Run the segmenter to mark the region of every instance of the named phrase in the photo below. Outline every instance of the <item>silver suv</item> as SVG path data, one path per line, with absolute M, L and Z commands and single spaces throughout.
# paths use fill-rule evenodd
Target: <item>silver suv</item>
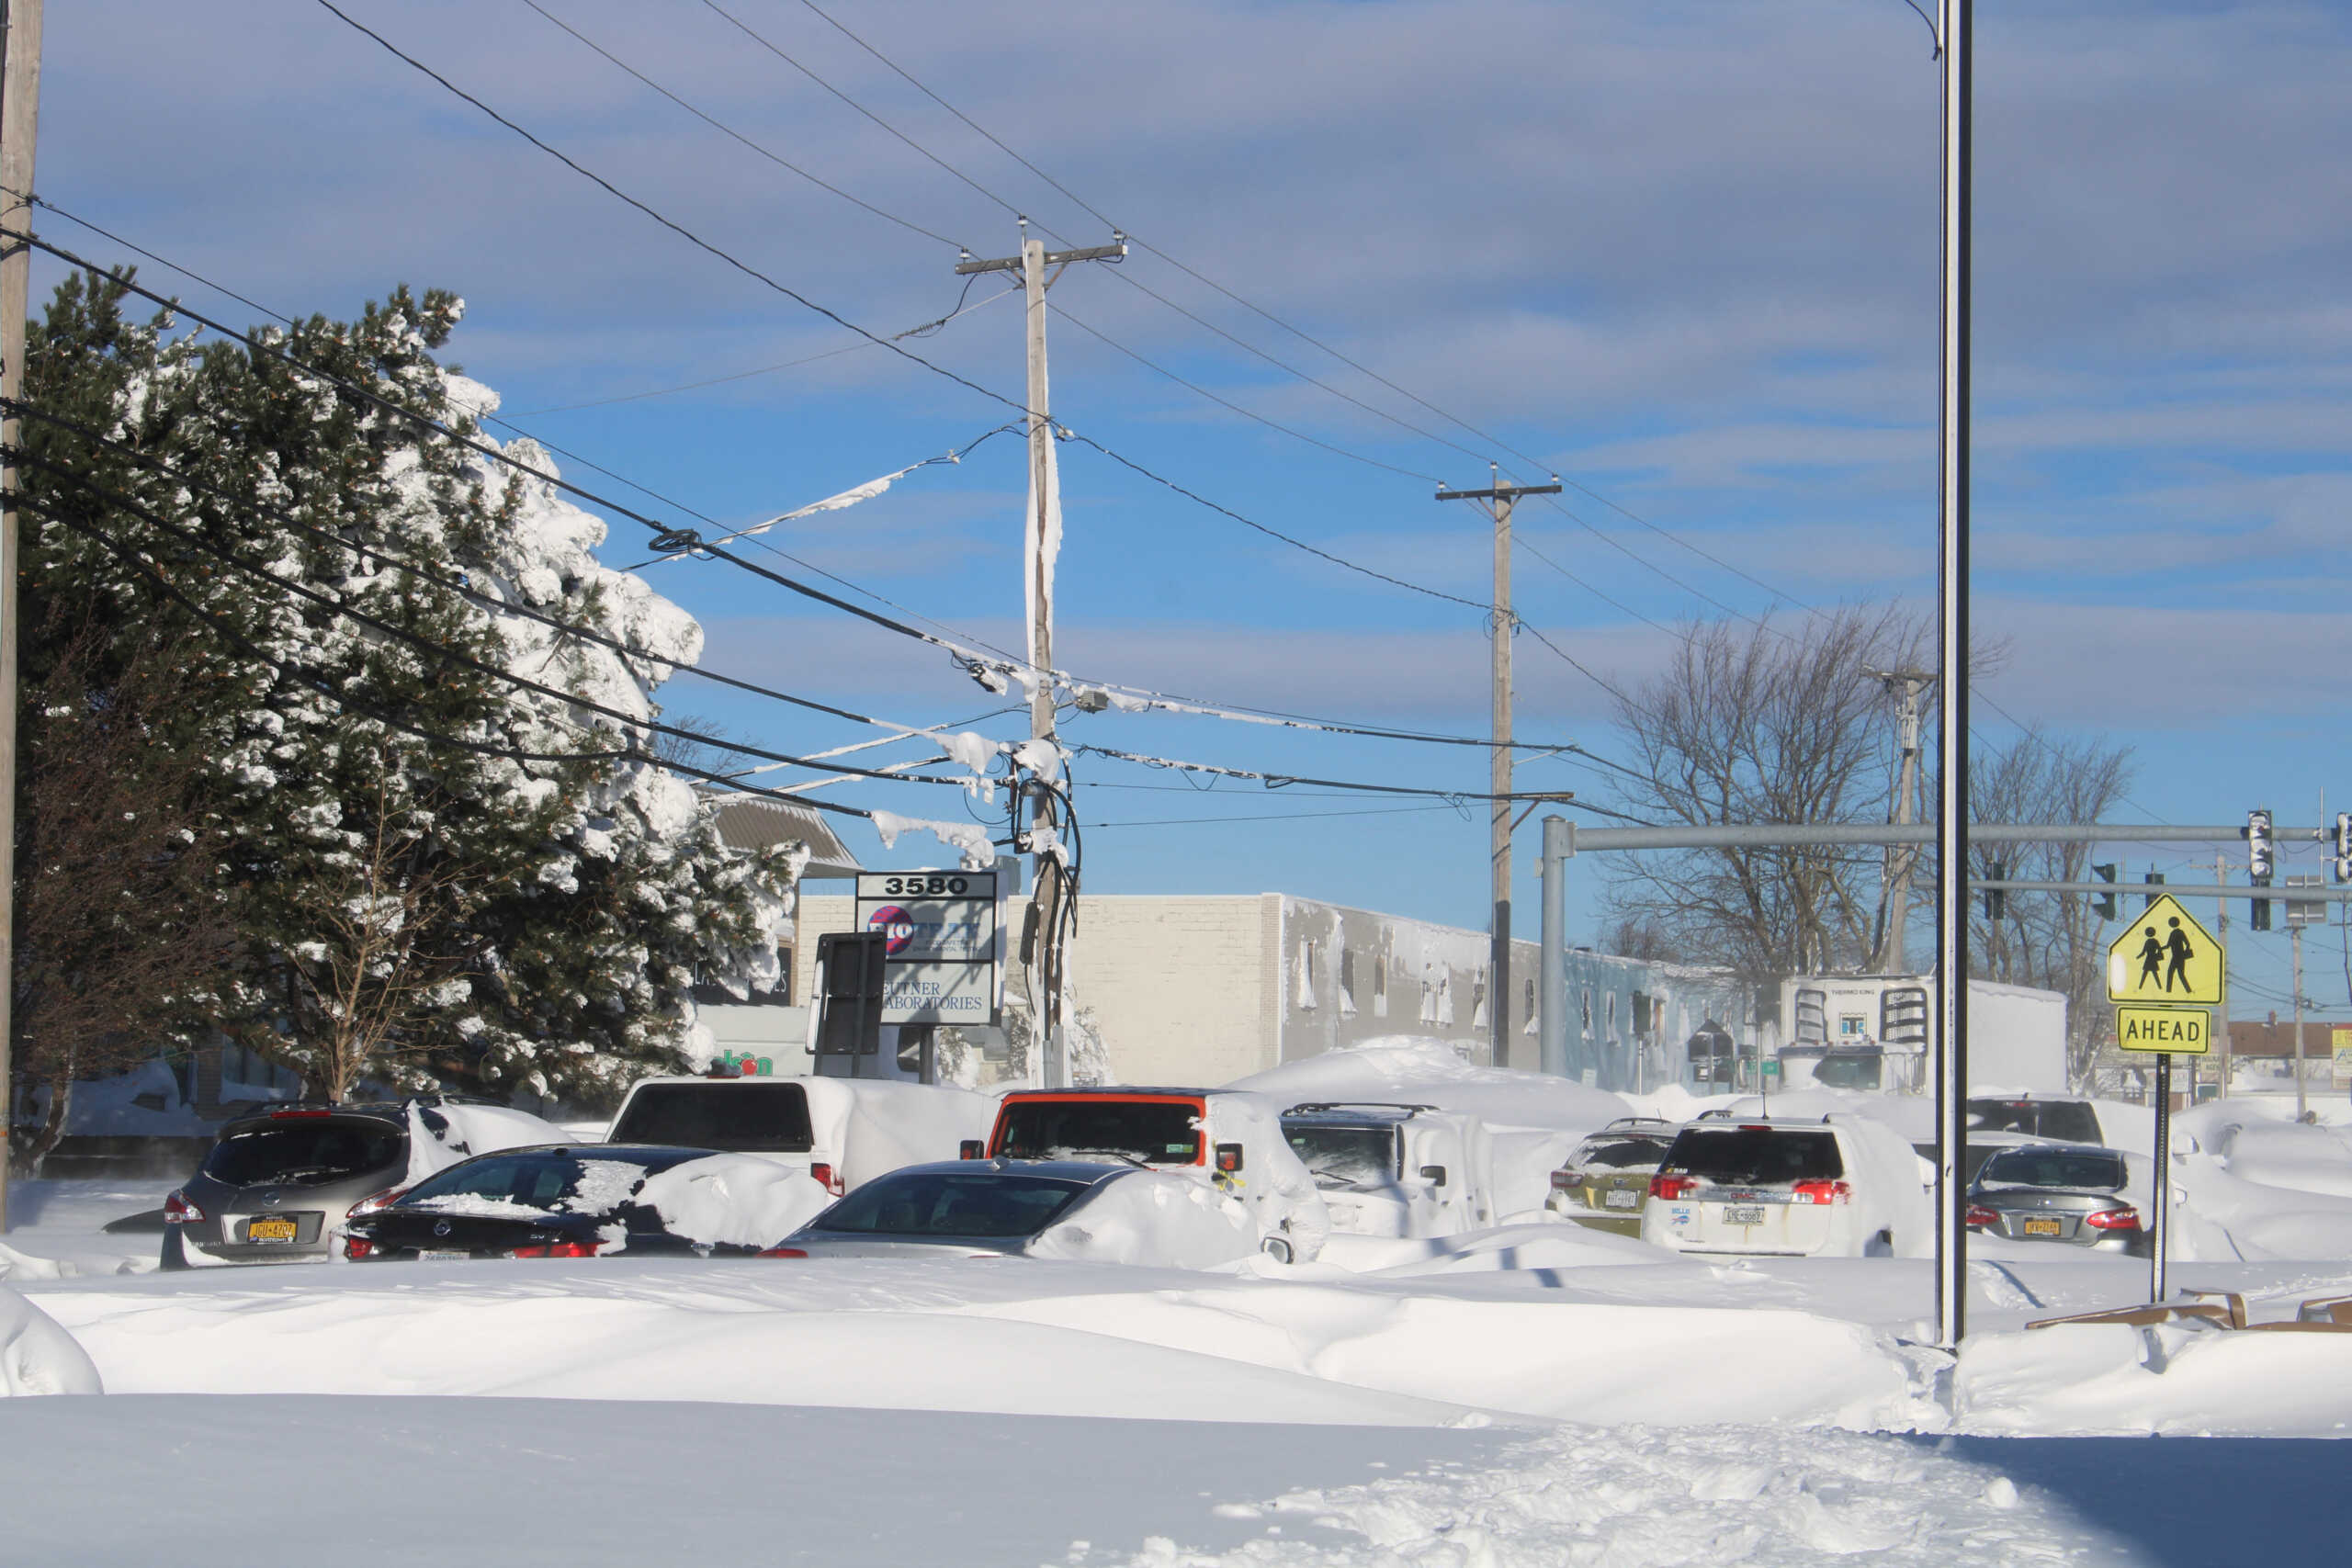
M 228 1122 L 193 1176 L 164 1201 L 161 1268 L 170 1269 L 224 1264 L 264 1264 L 325 1260 L 332 1254 L 335 1228 L 357 1201 L 401 1183 L 407 1175 L 410 1142 L 404 1102 L 333 1105 L 292 1103 Z M 438 1114 L 421 1105 L 421 1115 Z

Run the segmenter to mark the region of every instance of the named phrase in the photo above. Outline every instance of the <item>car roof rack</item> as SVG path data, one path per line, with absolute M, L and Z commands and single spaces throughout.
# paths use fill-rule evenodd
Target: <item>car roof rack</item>
M 1326 1112 L 1354 1109 L 1366 1109 L 1405 1111 L 1408 1113 L 1433 1112 L 1440 1109 L 1430 1104 L 1408 1102 L 1370 1100 L 1339 1100 L 1331 1101 L 1302 1102 L 1292 1106 L 1281 1113 L 1285 1116 L 1295 1114 Z

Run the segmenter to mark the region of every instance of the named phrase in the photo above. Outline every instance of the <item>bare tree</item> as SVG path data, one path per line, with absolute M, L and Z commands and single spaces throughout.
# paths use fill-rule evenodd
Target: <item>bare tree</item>
M 127 670 L 99 674 L 107 637 L 90 625 L 59 630 L 44 626 L 41 644 L 55 659 L 24 694 L 17 793 L 10 1106 L 40 1104 L 37 1121 L 9 1119 L 11 1164 L 21 1173 L 34 1173 L 68 1127 L 74 1081 L 117 1075 L 189 1038 L 191 1003 L 227 962 L 229 936 L 219 901 L 207 887 L 200 817 L 188 802 L 201 773 L 199 761 L 156 733 L 156 720 L 182 705 L 191 674 L 183 661 L 149 648 Z
M 1927 624 L 1899 607 L 1856 604 L 1782 627 L 1773 622 L 1689 625 L 1673 662 L 1662 675 L 1625 694 L 1615 712 L 1631 773 L 1616 785 L 1626 809 L 1647 820 L 1703 825 L 1883 821 L 1890 792 L 1890 732 L 1883 692 L 1867 670 L 1920 666 L 1930 652 Z M 1862 964 L 1870 957 L 1883 866 L 1878 852 L 1851 848 L 1729 848 L 1627 858 L 1613 868 L 1608 911 L 1621 927 L 1648 928 L 1657 944 L 1756 981 Z
M 1976 977 L 2057 991 L 2068 999 L 2068 1073 L 2076 1084 L 2086 1083 L 2109 1028 L 2103 991 L 2104 926 L 2085 894 L 2011 894 L 2002 920 L 1989 919 L 1982 897 L 1971 901 L 1970 964 Z M 2002 746 L 1979 745 L 1971 759 L 1971 816 L 1980 821 L 2088 823 L 2102 820 L 2128 790 L 2132 771 L 2130 750 L 2090 739 L 2053 739 L 2030 728 Z M 2094 845 L 2075 843 L 1982 844 L 1971 848 L 1972 875 L 1990 878 L 1997 870 L 2015 880 L 2076 881 L 2085 879 Z

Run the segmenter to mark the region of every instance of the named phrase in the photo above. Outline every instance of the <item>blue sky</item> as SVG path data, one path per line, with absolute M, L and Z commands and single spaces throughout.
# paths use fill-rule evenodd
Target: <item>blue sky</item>
M 1151 254 L 1070 273 L 1054 291 L 1054 407 L 1060 421 L 1235 511 L 1396 576 L 1483 598 L 1490 550 L 1477 514 L 1431 502 L 1432 482 L 1484 483 L 1489 454 L 1523 479 L 1555 468 L 1589 491 L 1521 511 L 1521 534 L 1589 588 L 1521 554 L 1521 612 L 1577 660 L 1621 686 L 1654 673 L 1684 620 L 1932 592 L 1938 73 L 1922 21 L 1897 0 L 1770 5 L 1032 3 L 901 1 L 828 9 L 896 62 L 1140 239 L 1409 392 L 1398 392 Z M 2352 801 L 2340 716 L 2352 632 L 2341 611 L 2352 484 L 2352 14 L 2338 6 L 1979 6 L 1976 585 L 1980 619 L 2014 649 L 1988 694 L 2018 717 L 2136 748 L 2135 812 L 2175 821 L 2230 821 L 2259 803 L 2297 822 Z M 278 308 L 346 314 L 398 280 L 459 290 L 469 317 L 451 352 L 533 432 L 736 526 L 970 442 L 1006 418 L 1002 406 L 871 347 L 673 396 L 570 407 L 829 354 L 859 340 L 651 224 L 481 117 L 312 5 L 117 3 L 50 17 L 39 186 L 54 201 Z M 1105 228 L 796 0 L 722 0 L 727 11 L 942 162 L 935 163 L 703 6 L 544 0 L 550 13 L 741 133 L 933 239 L 828 194 L 664 100 L 522 4 L 351 1 L 352 14 L 666 214 L 809 298 L 886 335 L 955 308 L 956 246 L 1009 254 L 1015 207 L 1076 244 L 1102 243 Z M 1069 669 L 1202 698 L 1476 734 L 1485 727 L 1487 641 L 1476 613 L 1334 569 L 1068 446 L 1061 650 Z M 1089 886 L 1099 892 L 1296 892 L 1476 926 L 1485 916 L 1483 816 L 1224 784 L 1203 800 L 1177 775 L 1095 760 L 1085 765 Z M 1022 453 L 1005 437 L 865 505 L 776 531 L 777 547 L 940 622 L 1015 645 Z M 992 705 L 942 658 L 706 561 L 648 571 L 707 625 L 710 666 L 903 721 L 966 719 Z M 1123 749 L 1261 770 L 1483 789 L 1482 752 L 1334 739 L 1190 718 L 1101 716 L 1070 733 Z M 1613 750 L 1605 693 L 1524 635 L 1517 642 L 1521 733 Z M 1022 387 L 1018 303 L 1000 299 L 909 346 L 1008 398 Z M 676 682 L 673 704 L 784 749 L 849 744 L 855 730 Z M 2284 936 L 2238 947 L 2242 1014 L 2284 985 Z M 840 800 L 952 816 L 954 797 L 909 786 L 842 786 Z M 1096 340 L 1085 327 L 1316 443 L 1241 418 Z M 1555 760 L 1522 769 L 1521 786 L 1596 789 L 1602 775 Z M 1370 412 L 1239 348 L 1220 331 L 1380 412 Z M 47 231 L 109 259 L 118 250 L 54 220 Z M 617 496 L 619 483 L 567 462 L 568 476 Z M 606 558 L 642 559 L 624 523 Z M 2345 1002 L 2316 961 L 2308 993 Z

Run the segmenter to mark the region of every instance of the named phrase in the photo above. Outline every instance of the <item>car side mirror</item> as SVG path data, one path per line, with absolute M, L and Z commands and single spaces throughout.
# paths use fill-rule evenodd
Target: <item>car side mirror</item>
M 975 1160 L 984 1157 L 984 1145 L 982 1140 L 973 1139 L 965 1139 L 959 1143 L 959 1158 L 967 1160 Z
M 1446 1167 L 1441 1165 L 1427 1165 L 1419 1168 L 1419 1174 L 1420 1178 L 1438 1187 L 1442 1188 L 1446 1185 L 1448 1174 Z
M 1216 1170 L 1220 1173 L 1228 1175 L 1239 1173 L 1243 1169 L 1244 1162 L 1243 1146 L 1238 1143 L 1216 1144 L 1215 1151 Z

